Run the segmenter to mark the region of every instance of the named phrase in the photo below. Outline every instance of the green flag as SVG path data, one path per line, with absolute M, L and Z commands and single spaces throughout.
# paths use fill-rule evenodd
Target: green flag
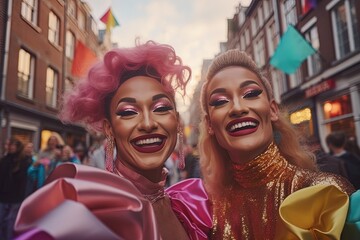
M 306 39 L 291 25 L 289 25 L 286 32 L 283 35 L 276 49 L 274 54 L 270 60 L 270 64 L 284 72 L 288 74 L 294 73 L 304 60 L 309 56 L 315 53 L 316 51 Z

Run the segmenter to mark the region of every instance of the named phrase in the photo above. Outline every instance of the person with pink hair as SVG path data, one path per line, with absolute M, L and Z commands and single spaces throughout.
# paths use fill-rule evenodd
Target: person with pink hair
M 106 53 L 103 60 L 90 69 L 86 78 L 78 83 L 75 88 L 65 95 L 60 116 L 64 123 L 81 123 L 94 130 L 102 133 L 107 137 L 106 154 L 106 168 L 108 172 L 91 167 L 66 163 L 59 166 L 50 176 L 45 187 L 28 198 L 22 206 L 16 224 L 16 233 L 28 233 L 32 230 L 34 234 L 46 234 L 56 239 L 65 236 L 70 239 L 206 239 L 212 224 L 211 215 L 208 210 L 208 199 L 201 181 L 197 179 L 185 181 L 166 191 L 164 187 L 166 181 L 167 171 L 164 167 L 164 163 L 173 151 L 177 143 L 177 139 L 181 140 L 182 132 L 179 115 L 176 110 L 175 97 L 176 90 L 185 95 L 185 88 L 191 76 L 191 69 L 184 65 L 171 46 L 148 41 L 144 44 L 137 43 L 135 47 L 114 49 Z M 51 225 L 52 222 L 72 223 L 65 226 Z M 35 205 L 41 200 L 42 206 Z M 54 220 L 53 216 L 60 218 Z

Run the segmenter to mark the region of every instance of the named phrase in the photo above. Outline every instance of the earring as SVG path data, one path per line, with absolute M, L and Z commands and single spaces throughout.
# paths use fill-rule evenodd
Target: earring
M 184 141 L 183 130 L 179 125 L 178 130 L 178 147 L 179 157 L 178 168 L 182 170 L 183 169 L 185 168 L 184 150 Z
M 208 133 L 209 135 L 213 135 L 214 133 L 212 127 L 208 127 Z
M 105 148 L 105 167 L 107 171 L 112 172 L 113 172 L 114 166 L 114 157 L 113 159 L 114 153 L 114 141 L 112 137 L 108 136 L 107 135 L 107 140 Z

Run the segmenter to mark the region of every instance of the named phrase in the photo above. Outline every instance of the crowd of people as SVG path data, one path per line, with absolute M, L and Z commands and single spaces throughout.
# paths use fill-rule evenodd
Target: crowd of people
M 48 139 L 46 148 L 34 155 L 32 143 L 24 144 L 14 138 L 8 141 L 5 154 L 0 161 L 0 213 L 1 239 L 12 239 L 13 233 L 20 239 L 115 239 L 354 239 L 360 238 L 359 218 L 354 201 L 359 198 L 360 158 L 356 141 L 340 131 L 330 133 L 325 139 L 329 153 L 324 152 L 317 139 L 304 139 L 289 122 L 281 108 L 274 100 L 272 86 L 262 71 L 247 54 L 238 50 L 231 50 L 217 56 L 211 64 L 201 92 L 202 118 L 198 143 L 191 146 L 185 145 L 182 121 L 177 110 L 175 91 L 185 95 L 186 86 L 191 76 L 191 69 L 184 64 L 171 46 L 150 41 L 131 48 L 114 49 L 105 54 L 104 59 L 90 69 L 87 78 L 82 79 L 64 98 L 64 103 L 59 116 L 64 123 L 78 122 L 97 132 L 101 132 L 105 136 L 95 148 L 88 152 L 84 145 L 68 146 L 54 134 Z M 59 222 L 68 222 L 67 227 L 59 227 Z

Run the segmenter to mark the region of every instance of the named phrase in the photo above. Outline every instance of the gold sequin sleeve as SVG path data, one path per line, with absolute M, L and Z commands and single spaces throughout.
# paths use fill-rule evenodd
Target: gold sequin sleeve
M 351 183 L 345 178 L 339 175 L 334 174 L 330 173 L 320 172 L 309 172 L 308 173 L 306 170 L 301 172 L 307 172 L 308 177 L 306 177 L 307 181 L 304 181 L 304 186 L 301 187 L 304 187 L 320 185 L 333 185 L 337 187 L 339 189 L 344 192 L 348 195 L 351 195 L 355 190 Z

